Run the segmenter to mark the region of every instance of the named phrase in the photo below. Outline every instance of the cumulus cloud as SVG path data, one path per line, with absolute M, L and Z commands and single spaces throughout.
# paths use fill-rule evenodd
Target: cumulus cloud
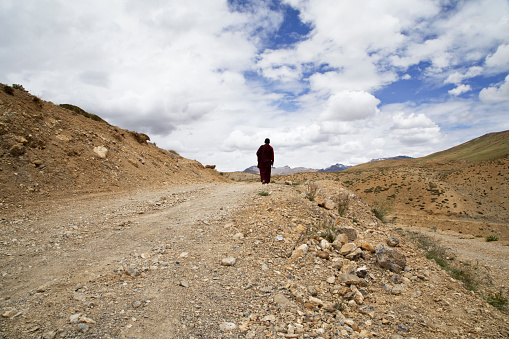
M 486 66 L 503 71 L 509 70 L 509 44 L 503 44 L 498 47 L 496 52 L 486 57 L 486 61 L 485 62 Z
M 461 73 L 457 71 L 454 72 L 448 76 L 444 83 L 448 83 L 459 84 L 466 79 L 472 78 L 477 76 L 481 74 L 483 72 L 483 68 L 479 66 L 474 66 L 470 68 L 469 68 L 467 72 L 463 73 Z
M 418 114 L 412 113 L 407 115 L 407 114 L 400 112 L 393 115 L 392 119 L 393 123 L 391 128 L 391 133 L 403 144 L 409 146 L 413 146 L 438 142 L 440 138 L 440 128 L 429 118 L 424 114 L 420 113 Z
M 454 96 L 458 96 L 464 93 L 471 91 L 472 89 L 470 85 L 460 85 L 455 88 L 451 90 L 448 91 L 449 94 Z
M 378 112 L 377 105 L 381 102 L 371 94 L 363 91 L 345 91 L 343 92 L 337 93 L 329 98 L 327 107 L 324 113 L 322 114 L 321 119 L 327 121 L 351 121 L 365 119 L 374 115 Z
M 500 86 L 494 86 L 485 88 L 479 93 L 479 97 L 483 102 L 490 103 L 502 102 L 509 101 L 509 74 Z

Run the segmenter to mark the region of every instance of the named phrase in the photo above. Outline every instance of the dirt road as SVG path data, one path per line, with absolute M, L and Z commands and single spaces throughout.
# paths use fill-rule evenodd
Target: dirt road
M 415 248 L 404 241 L 399 250 L 407 256 L 408 271 L 396 274 L 378 266 L 373 255 L 366 251 L 359 257 L 348 259 L 330 247 L 326 251 L 317 235 L 307 238 L 308 253 L 296 259 L 287 257 L 306 225 L 316 225 L 325 211 L 294 186 L 271 184 L 263 187 L 258 183 L 217 183 L 177 186 L 120 194 L 99 194 L 29 205 L 2 217 L 0 232 L 0 338 L 278 338 L 356 338 L 374 335 L 385 337 L 394 334 L 407 334 L 422 338 L 451 337 L 464 334 L 474 338 L 503 336 L 509 332 L 506 318 L 477 297 L 466 292 L 460 284 L 452 282 L 441 270 L 415 253 Z M 372 219 L 358 208 L 365 205 L 358 201 L 351 218 L 334 216 L 339 221 L 358 226 L 358 241 L 382 244 L 392 231 L 366 221 Z M 358 288 L 338 279 L 363 267 L 369 273 Z M 398 289 L 398 294 L 391 292 L 389 287 Z
M 181 321 L 187 310 L 191 313 L 204 311 L 208 314 L 204 322 L 216 320 L 214 315 L 228 309 L 231 290 L 219 287 L 229 279 L 242 280 L 242 273 L 235 270 L 229 275 L 224 272 L 217 273 L 223 267 L 217 264 L 232 249 L 229 241 L 223 241 L 224 225 L 228 225 L 235 211 L 256 197 L 260 187 L 253 184 L 204 184 L 181 187 L 172 187 L 154 191 L 144 191 L 127 195 L 97 195 L 81 199 L 56 201 L 12 218 L 4 218 L 2 224 L 1 275 L 1 299 L 2 310 L 13 307 L 21 314 L 9 323 L 10 330 L 22 329 L 27 321 L 35 327 L 22 330 L 36 333 L 44 329 L 48 332 L 66 332 L 70 316 L 77 313 L 95 314 L 94 334 L 118 333 L 128 335 L 132 332 L 143 337 L 167 337 L 168 333 L 179 333 L 182 329 Z M 190 285 L 200 285 L 200 295 L 196 295 Z M 104 317 L 111 317 L 110 323 L 104 322 Z M 191 321 L 186 321 L 185 327 L 193 325 Z M 143 326 L 133 326 L 143 320 Z M 158 312 L 145 312 L 148 308 Z M 213 326 L 206 326 L 210 332 Z M 51 317 L 55 323 L 49 324 Z

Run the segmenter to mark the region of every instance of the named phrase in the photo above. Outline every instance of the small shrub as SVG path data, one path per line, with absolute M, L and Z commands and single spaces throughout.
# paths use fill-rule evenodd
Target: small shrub
M 338 194 L 338 195 L 334 197 L 334 201 L 337 207 L 338 213 L 341 217 L 345 216 L 348 211 L 350 202 L 349 194 L 345 193 L 346 194 Z
M 3 89 L 5 93 L 9 94 L 10 95 L 14 95 L 14 89 L 11 87 L 7 85 L 4 85 Z
M 84 116 L 93 120 L 107 123 L 107 122 L 98 116 L 94 114 L 89 113 L 85 111 L 79 107 L 69 104 L 60 104 L 59 106 L 72 111 L 76 113 Z
M 318 193 L 318 186 L 316 183 L 316 182 L 311 181 L 309 182 L 308 183 L 308 189 L 307 196 L 310 201 L 314 201 L 315 198 L 317 193 Z
M 14 84 L 11 86 L 15 89 L 20 90 L 24 92 L 28 92 L 22 85 L 18 84 Z
M 257 194 L 260 196 L 268 196 L 269 194 L 269 193 L 265 191 L 261 191 Z
M 333 243 L 336 238 L 337 234 L 337 230 L 336 223 L 334 219 L 326 217 L 322 217 L 322 221 L 319 223 L 317 227 L 319 236 L 325 239 L 330 243 Z
M 507 298 L 505 298 L 502 294 L 502 292 L 498 292 L 493 294 L 490 293 L 486 298 L 486 300 L 489 304 L 506 313 L 508 312 L 507 307 Z
M 486 241 L 488 242 L 497 241 L 499 240 L 498 236 L 494 235 L 490 235 L 486 236 Z
M 391 208 L 388 202 L 386 201 L 378 200 L 380 201 L 375 202 L 374 206 L 372 209 L 372 211 L 378 219 L 384 223 L 386 223 L 386 217 L 390 214 L 391 210 Z

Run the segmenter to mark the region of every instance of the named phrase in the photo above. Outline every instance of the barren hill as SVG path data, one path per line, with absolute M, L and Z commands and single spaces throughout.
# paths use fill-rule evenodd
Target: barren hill
M 225 180 L 215 170 L 206 168 L 196 161 L 186 159 L 174 152 L 162 149 L 149 142 L 149 136 L 113 126 L 92 116 L 87 116 L 43 100 L 20 89 L 14 89 L 0 84 L 0 89 L 9 88 L 8 93 L 4 90 L 0 90 L 0 201 L 2 210 L 19 203 L 64 195 L 137 189 L 141 187 L 153 187 L 166 184 L 221 181 Z
M 352 167 L 342 172 L 328 173 L 297 174 L 286 179 L 298 181 L 328 179 L 340 181 L 373 206 L 378 206 L 387 210 L 392 221 L 405 225 L 411 225 L 433 229 L 451 230 L 475 236 L 485 237 L 492 235 L 509 242 L 509 131 L 486 135 L 450 149 L 421 158 L 413 159 L 389 160 L 368 163 Z

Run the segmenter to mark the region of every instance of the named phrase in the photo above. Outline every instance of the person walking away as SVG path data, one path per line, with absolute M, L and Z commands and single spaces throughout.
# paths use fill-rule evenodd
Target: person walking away
M 270 146 L 270 139 L 266 138 L 265 140 L 265 144 L 260 146 L 256 153 L 258 160 L 258 166 L 260 173 L 261 180 L 262 184 L 269 184 L 271 175 L 271 167 L 274 162 L 274 151 L 272 146 Z

